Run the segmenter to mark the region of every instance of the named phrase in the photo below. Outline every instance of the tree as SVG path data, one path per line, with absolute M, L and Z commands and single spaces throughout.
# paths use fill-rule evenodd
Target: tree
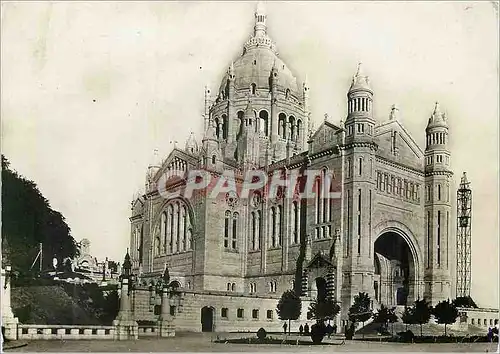
M 379 323 L 383 329 L 387 331 L 389 323 L 393 324 L 393 323 L 397 322 L 398 318 L 396 314 L 395 313 L 395 309 L 393 308 L 387 308 L 386 306 L 382 305 L 381 305 L 380 309 L 374 314 L 373 315 L 373 320 L 375 323 Z
M 405 307 L 405 309 L 402 315 L 402 320 L 403 322 L 406 326 L 406 331 L 408 331 L 408 325 L 415 324 L 416 324 L 414 313 L 414 309 L 411 307 Z
M 433 313 L 437 320 L 437 323 L 445 325 L 445 337 L 447 334 L 447 324 L 454 324 L 459 314 L 456 306 L 448 300 L 444 301 L 440 301 L 433 309 Z
M 473 308 L 478 308 L 478 307 L 474 301 L 470 296 L 464 296 L 462 297 L 457 297 L 457 298 L 453 300 L 452 304 L 456 307 Z
M 21 176 L 16 172 L 10 169 L 10 163 L 2 154 L 2 251 L 6 261 L 10 262 L 13 270 L 24 274 L 28 273 L 32 263 L 38 252 L 40 243 L 42 243 L 43 251 L 43 259 L 42 270 L 52 267 L 52 258 L 56 257 L 60 262 L 67 257 L 72 258 L 78 254 L 78 249 L 62 214 L 52 209 L 48 201 L 38 189 L 35 183 Z
M 359 294 L 354 297 L 354 303 L 350 308 L 348 312 L 348 316 L 350 321 L 354 323 L 362 322 L 364 327 L 364 322 L 371 318 L 373 314 L 370 304 L 370 299 L 367 293 L 360 292 Z
M 286 290 L 282 295 L 277 305 L 277 309 L 276 309 L 278 316 L 280 320 L 288 320 L 289 335 L 291 330 L 290 325 L 291 320 L 295 320 L 299 319 L 302 309 L 302 305 L 300 297 L 296 294 L 294 290 Z
M 387 331 L 387 325 L 389 321 L 389 311 L 390 311 L 386 306 L 382 305 L 381 306 L 373 316 L 373 322 L 380 324 L 383 329 Z
M 330 298 L 327 298 L 322 300 L 316 299 L 311 303 L 309 307 L 309 311 L 311 314 L 313 319 L 315 319 L 318 321 L 333 320 L 337 315 L 340 311 L 340 307 L 337 302 Z
M 432 309 L 429 303 L 424 299 L 420 300 L 415 301 L 413 308 L 413 315 L 414 323 L 420 325 L 420 336 L 422 336 L 422 325 L 427 323 L 430 319 L 432 313 Z
M 391 335 L 393 334 L 394 326 L 393 324 L 398 321 L 398 318 L 395 312 L 395 308 L 390 308 L 388 314 L 388 323 L 392 324 L 391 325 Z

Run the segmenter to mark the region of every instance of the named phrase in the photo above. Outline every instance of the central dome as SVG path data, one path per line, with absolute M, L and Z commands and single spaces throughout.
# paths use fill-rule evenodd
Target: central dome
M 235 88 L 237 91 L 242 90 L 249 90 L 254 83 L 257 89 L 270 89 L 270 82 L 271 72 L 274 66 L 278 73 L 278 87 L 285 92 L 288 88 L 291 93 L 297 96 L 299 92 L 296 79 L 291 71 L 279 57 L 276 51 L 274 42 L 266 35 L 266 16 L 263 14 L 262 9 L 258 9 L 255 15 L 256 20 L 254 33 L 244 46 L 243 54 L 231 64 L 234 71 L 235 79 Z M 226 72 L 223 78 L 219 89 L 219 93 L 224 94 L 229 78 L 229 72 Z

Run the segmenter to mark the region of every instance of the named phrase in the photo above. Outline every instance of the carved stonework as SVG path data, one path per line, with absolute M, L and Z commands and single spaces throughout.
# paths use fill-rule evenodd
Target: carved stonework
M 233 191 L 226 193 L 226 201 L 229 207 L 231 208 L 235 208 L 238 204 L 239 201 L 238 198 L 237 194 Z
M 251 204 L 254 208 L 258 208 L 261 204 L 262 202 L 262 198 L 260 193 L 258 192 L 254 192 L 252 197 Z

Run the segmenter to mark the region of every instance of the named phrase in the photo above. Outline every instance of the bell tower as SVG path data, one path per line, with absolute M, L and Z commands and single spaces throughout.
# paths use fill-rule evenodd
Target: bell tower
M 373 201 L 375 192 L 375 184 L 373 168 L 377 146 L 373 136 L 375 121 L 373 117 L 373 92 L 370 86 L 368 77 L 363 73 L 360 63 L 347 95 L 347 117 L 345 123 L 346 134 L 344 147 L 345 155 L 343 170 L 345 175 L 343 188 L 344 198 L 344 232 L 343 239 L 345 259 L 342 270 L 344 277 L 342 293 L 342 303 L 351 304 L 354 296 L 360 292 L 367 292 L 372 299 L 374 297 L 373 282 L 374 267 L 373 252 L 371 242 Z
M 433 304 L 451 297 L 451 265 L 450 258 L 455 259 L 450 250 L 450 245 L 453 245 L 451 229 L 451 204 L 450 187 L 453 174 L 450 168 L 450 158 L 447 117 L 441 110 L 439 105 L 436 101 L 434 110 L 428 121 L 426 132 L 425 171 L 425 248 L 424 297 Z

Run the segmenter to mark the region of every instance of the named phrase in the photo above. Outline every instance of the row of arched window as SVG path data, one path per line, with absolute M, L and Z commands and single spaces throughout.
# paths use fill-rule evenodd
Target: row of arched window
M 287 117 L 285 113 L 280 113 L 278 117 L 278 135 L 283 139 L 295 141 L 301 141 L 303 125 L 301 119 L 297 119 L 293 116 Z M 255 131 L 260 133 L 263 136 L 269 136 L 271 131 L 269 114 L 266 110 L 262 110 L 257 114 L 254 110 L 255 118 Z M 227 139 L 229 133 L 228 130 L 228 119 L 226 114 L 224 114 L 220 117 L 214 117 L 216 136 L 219 139 Z M 241 126 L 251 126 L 253 122 L 245 120 L 245 115 L 243 111 L 238 111 L 237 116 Z
M 274 206 L 270 208 L 269 223 L 270 247 L 275 248 L 281 246 L 282 242 L 283 227 L 282 206 Z M 256 210 L 251 213 L 250 227 L 251 233 L 251 250 L 259 250 L 261 247 L 262 232 L 261 231 L 262 219 L 260 210 Z M 292 230 L 291 240 L 292 244 L 296 244 L 300 243 L 300 225 L 301 221 L 300 214 L 300 204 L 295 200 L 292 204 L 291 222 Z
M 348 113 L 357 112 L 359 111 L 368 112 L 372 109 L 372 102 L 371 98 L 363 97 L 359 97 L 357 98 L 353 98 L 348 101 Z
M 396 177 L 387 173 L 377 172 L 377 189 L 380 191 L 397 196 L 400 196 L 406 199 L 418 202 L 420 201 L 420 185 L 407 180 L 403 178 Z
M 227 291 L 231 291 L 232 292 L 236 291 L 236 284 L 234 283 L 227 283 Z
M 161 214 L 159 229 L 159 233 L 155 239 L 155 252 L 156 256 L 163 254 L 172 254 L 191 250 L 192 244 L 192 226 L 187 207 L 184 202 L 179 200 L 169 203 Z
M 288 119 L 284 113 L 280 113 L 278 117 L 278 135 L 283 139 L 294 141 L 299 141 L 303 133 L 302 130 L 302 122 L 300 119 L 296 119 L 294 116 L 289 116 Z
M 317 224 L 331 222 L 333 219 L 333 199 L 328 196 L 331 191 L 331 183 L 333 180 L 333 174 L 329 173 L 326 169 L 322 169 L 320 177 L 316 181 L 316 187 L 315 210 L 315 220 Z
M 437 133 L 432 133 L 427 135 L 427 146 L 431 145 L 442 144 L 446 144 L 447 136 L 448 134 L 445 132 L 435 132 Z

